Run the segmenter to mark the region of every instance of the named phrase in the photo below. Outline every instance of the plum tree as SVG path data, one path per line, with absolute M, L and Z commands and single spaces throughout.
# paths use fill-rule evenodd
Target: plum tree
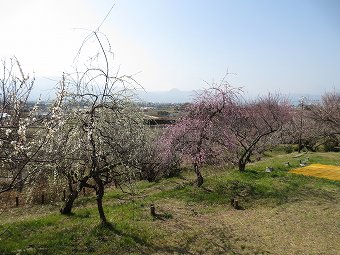
M 59 121 L 56 114 L 60 100 L 56 100 L 46 115 L 42 115 L 39 110 L 39 102 L 30 101 L 30 96 L 34 83 L 34 79 L 24 73 L 18 60 L 14 56 L 9 63 L 3 62 L 3 71 L 0 80 L 1 85 L 0 92 L 0 143 L 1 147 L 0 156 L 0 177 L 3 181 L 0 182 L 0 193 L 16 188 L 21 192 L 25 183 L 29 181 L 34 181 L 35 177 L 43 170 L 43 166 L 46 162 L 43 151 L 45 146 L 48 144 L 50 136 Z
M 168 145 L 168 154 L 179 153 L 183 160 L 190 162 L 193 166 L 197 177 L 197 186 L 203 185 L 203 178 L 200 171 L 200 166 L 208 161 L 211 162 L 221 158 L 225 158 L 229 161 L 238 166 L 240 171 L 244 171 L 247 163 L 255 152 L 262 152 L 268 144 L 272 144 L 280 142 L 271 135 L 281 130 L 284 125 L 291 119 L 292 109 L 290 105 L 281 95 L 270 95 L 253 100 L 246 100 L 242 97 L 240 88 L 233 88 L 227 83 L 221 83 L 203 91 L 187 109 L 187 114 L 180 119 L 175 125 L 170 127 L 164 139 Z

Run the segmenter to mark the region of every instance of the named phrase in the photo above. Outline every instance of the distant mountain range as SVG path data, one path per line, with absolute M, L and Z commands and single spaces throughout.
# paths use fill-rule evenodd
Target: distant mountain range
M 191 102 L 193 97 L 196 93 L 193 91 L 183 91 L 176 89 L 172 89 L 168 91 L 154 91 L 136 90 L 136 94 L 135 99 L 137 101 L 149 102 L 158 103 L 182 103 Z M 46 100 L 54 98 L 54 92 L 53 88 L 56 86 L 58 79 L 57 77 L 50 79 L 39 77 L 37 77 L 35 83 L 34 88 L 31 94 L 31 99 L 36 100 L 41 94 L 42 99 Z
M 136 93 L 135 100 L 144 102 L 161 103 L 184 103 L 191 102 L 194 97 L 195 97 L 196 93 L 195 91 L 184 91 L 177 89 L 172 89 L 168 91 L 153 91 L 137 90 Z M 57 83 L 57 78 L 53 79 L 41 78 L 37 78 L 35 84 L 34 88 L 31 95 L 31 99 L 36 100 L 41 94 L 43 100 L 47 100 L 55 97 L 53 89 Z M 290 93 L 286 94 L 290 101 L 295 105 L 299 104 L 300 98 L 304 97 L 306 103 L 312 103 L 317 101 L 321 99 L 321 95 L 312 94 L 304 93 Z M 250 94 L 246 94 L 246 97 L 252 98 L 256 98 L 256 95 Z
M 316 103 L 320 101 L 322 97 L 321 95 L 310 94 L 306 93 L 305 94 L 299 93 L 292 93 L 287 95 L 289 100 L 293 103 L 291 104 L 297 105 L 302 101 L 300 100 L 304 100 L 304 103 L 307 104 L 311 104 Z
M 173 89 L 169 91 L 138 91 L 137 93 L 138 97 L 141 101 L 157 103 L 183 103 L 192 102 L 193 98 L 195 97 L 196 93 L 195 91 L 182 91 L 177 89 Z M 305 103 L 309 104 L 310 103 L 315 103 L 321 99 L 321 95 L 310 94 L 304 93 L 291 93 L 287 94 L 284 94 L 285 97 L 286 95 L 293 105 L 298 105 L 301 99 L 304 98 Z M 256 98 L 257 96 L 251 94 L 247 94 L 247 97 L 252 98 Z
M 192 91 L 183 91 L 176 89 L 172 89 L 168 91 L 140 91 L 142 90 L 137 91 L 137 100 L 141 101 L 157 103 L 184 103 L 191 102 L 196 92 Z

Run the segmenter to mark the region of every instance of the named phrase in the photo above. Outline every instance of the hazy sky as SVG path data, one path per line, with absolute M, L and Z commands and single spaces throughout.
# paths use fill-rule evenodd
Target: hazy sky
M 228 71 L 236 74 L 229 76 L 230 83 L 236 86 L 243 86 L 251 93 L 264 93 L 268 91 L 279 91 L 285 93 L 306 93 L 315 94 L 334 89 L 340 90 L 340 1 L 322 0 L 317 1 L 295 0 L 291 1 L 237 0 L 110 0 L 0 0 L 0 26 L 1 30 L 0 55 L 2 59 L 15 55 L 21 62 L 26 72 L 35 72 L 36 76 L 58 76 L 64 71 L 70 71 L 73 60 L 87 32 L 75 28 L 95 29 L 101 22 L 111 7 L 115 3 L 113 10 L 101 28 L 110 40 L 115 56 L 116 67 L 120 66 L 120 72 L 126 74 L 140 73 L 135 77 L 146 90 L 167 90 L 174 88 L 185 90 L 199 89 L 206 86 L 204 82 L 219 81 Z

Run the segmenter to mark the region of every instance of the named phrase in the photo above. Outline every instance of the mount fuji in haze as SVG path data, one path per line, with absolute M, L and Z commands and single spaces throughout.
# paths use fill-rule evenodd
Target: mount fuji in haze
M 184 91 L 177 89 L 172 89 L 168 91 L 151 91 L 139 90 L 133 91 L 136 93 L 135 98 L 136 101 L 148 102 L 157 103 L 184 103 L 191 102 L 193 97 L 195 96 L 195 91 Z M 41 96 L 43 100 L 52 100 L 55 96 L 55 92 L 54 88 L 58 82 L 58 77 L 47 78 L 41 77 L 37 77 L 31 94 L 31 99 L 34 100 L 38 99 Z
M 157 103 L 186 103 L 191 102 L 196 92 L 192 91 L 182 91 L 178 89 L 172 89 L 168 91 L 147 91 L 137 90 L 137 100 L 141 101 Z
M 200 90 L 196 91 L 189 91 L 176 89 L 172 89 L 168 91 L 154 91 L 138 90 L 132 91 L 136 94 L 134 98 L 136 102 L 137 101 L 155 103 L 190 103 Z M 55 92 L 54 88 L 58 82 L 58 77 L 47 78 L 41 77 L 37 77 L 31 95 L 31 100 L 37 100 L 41 96 L 42 100 L 52 100 L 55 96 Z M 298 105 L 301 98 L 305 98 L 305 103 L 313 103 L 318 102 L 321 98 L 321 94 L 296 93 L 283 93 L 294 105 Z M 259 96 L 254 93 L 246 93 L 246 98 L 251 98 L 255 99 Z

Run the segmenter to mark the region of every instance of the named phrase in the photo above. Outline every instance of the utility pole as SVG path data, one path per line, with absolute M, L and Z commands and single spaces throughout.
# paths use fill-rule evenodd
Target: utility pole
M 301 107 L 300 116 L 300 122 L 299 139 L 298 150 L 299 154 L 301 152 L 302 142 L 303 123 L 303 116 L 304 106 L 306 98 L 303 95 L 299 100 L 299 106 Z

